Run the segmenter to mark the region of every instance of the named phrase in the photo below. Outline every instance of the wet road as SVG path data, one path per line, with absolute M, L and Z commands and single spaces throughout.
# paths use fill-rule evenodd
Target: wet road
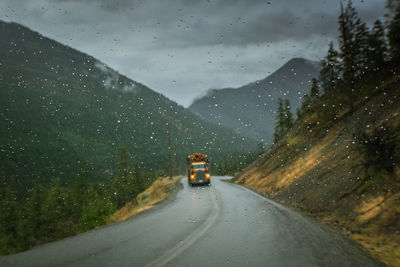
M 184 188 L 176 194 L 176 198 L 163 204 L 159 207 L 124 222 L 111 225 L 66 239 L 41 246 L 25 252 L 0 258 L 0 266 L 172 266 L 347 266 L 385 266 L 372 259 L 356 245 L 321 226 L 317 223 L 258 195 L 242 187 L 220 181 L 223 177 L 212 177 L 212 186 L 190 188 L 183 179 Z

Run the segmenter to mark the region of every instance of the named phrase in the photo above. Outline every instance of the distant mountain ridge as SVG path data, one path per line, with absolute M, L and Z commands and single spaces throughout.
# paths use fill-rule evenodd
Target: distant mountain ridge
M 216 161 L 219 157 L 223 158 L 226 154 L 246 151 L 255 148 L 255 143 L 242 137 L 230 130 L 210 124 L 200 119 L 188 110 L 151 89 L 120 74 L 95 58 L 47 38 L 19 24 L 0 21 L 0 129 L 0 171 L 24 184 L 28 177 L 39 177 L 43 179 L 60 178 L 64 181 L 83 172 L 98 179 L 110 178 L 115 168 L 118 149 L 125 147 L 132 154 L 134 162 L 146 170 L 162 170 L 167 168 L 167 122 L 170 121 L 175 171 L 184 172 L 186 155 L 195 151 L 208 153 Z
M 277 104 L 278 98 L 288 98 L 291 104 L 293 113 L 301 103 L 303 94 L 308 93 L 311 86 L 311 79 L 318 76 L 320 69 L 320 63 L 301 58 L 293 58 L 286 63 L 276 71 L 267 77 L 261 80 L 253 82 L 238 88 L 211 89 L 205 95 L 195 100 L 189 107 L 192 112 L 198 115 L 202 118 L 214 124 L 230 128 L 237 132 L 238 134 L 252 138 L 256 140 L 263 140 L 268 142 L 272 142 Z

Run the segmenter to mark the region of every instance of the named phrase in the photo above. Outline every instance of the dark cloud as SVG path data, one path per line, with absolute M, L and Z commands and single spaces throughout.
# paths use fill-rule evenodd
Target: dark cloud
M 320 60 L 326 52 L 327 44 L 337 36 L 337 19 L 339 8 L 339 1 L 325 0 L 309 0 L 305 1 L 293 0 L 170 0 L 44 0 L 1 0 L 0 5 L 0 19 L 19 22 L 56 40 L 93 55 L 120 72 L 161 92 L 182 104 L 187 105 L 200 92 L 211 88 L 238 86 L 264 77 L 294 56 Z M 366 0 L 354 3 L 362 18 L 369 24 L 384 14 L 385 0 Z

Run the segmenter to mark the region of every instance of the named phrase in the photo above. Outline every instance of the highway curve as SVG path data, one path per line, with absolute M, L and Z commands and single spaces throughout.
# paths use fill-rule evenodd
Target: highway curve
M 242 187 L 221 181 L 222 177 L 212 177 L 212 185 L 204 187 L 189 187 L 184 179 L 184 188 L 171 200 L 154 209 L 121 223 L 114 224 L 59 241 L 43 245 L 22 253 L 0 258 L 0 266 L 173 266 L 316 266 L 383 266 L 385 265 L 373 259 L 356 244 L 351 242 L 316 222 Z

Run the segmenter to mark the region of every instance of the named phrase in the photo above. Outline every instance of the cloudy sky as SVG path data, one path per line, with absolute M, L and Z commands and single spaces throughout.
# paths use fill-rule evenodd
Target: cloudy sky
M 339 0 L 170 0 L 0 0 L 0 19 L 20 23 L 51 38 L 94 56 L 121 73 L 162 93 L 171 99 L 185 106 L 189 105 L 194 98 L 211 88 L 237 87 L 265 77 L 278 68 L 292 57 L 303 57 L 314 60 L 321 60 L 325 54 L 329 42 L 337 37 L 337 19 L 339 11 Z M 385 0 L 354 0 L 353 2 L 363 20 L 370 25 L 375 20 L 383 17 Z

